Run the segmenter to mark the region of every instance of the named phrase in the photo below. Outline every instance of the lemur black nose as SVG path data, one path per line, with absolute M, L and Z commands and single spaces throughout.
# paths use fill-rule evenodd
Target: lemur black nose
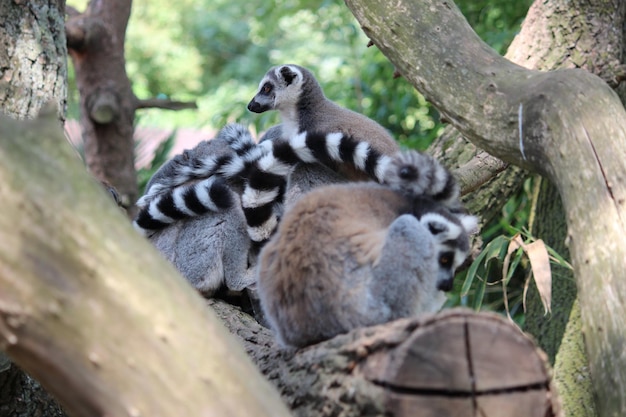
M 437 288 L 442 291 L 447 292 L 451 291 L 453 288 L 453 278 L 449 278 L 451 279 L 448 279 L 438 282 Z

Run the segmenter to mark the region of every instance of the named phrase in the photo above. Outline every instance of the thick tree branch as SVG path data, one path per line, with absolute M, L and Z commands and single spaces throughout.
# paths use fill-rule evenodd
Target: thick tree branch
M 53 117 L 24 124 L 2 117 L 0 124 L 0 198 L 3 202 L 3 214 L 0 218 L 0 337 L 0 348 L 55 396 L 71 415 L 158 416 L 284 416 L 288 413 L 277 394 L 258 372 L 244 352 L 196 293 L 156 251 L 151 245 L 136 233 L 99 184 L 89 177 L 67 143 Z
M 626 399 L 620 394 L 626 391 L 626 368 L 622 354 L 626 349 L 626 332 L 622 319 L 626 314 L 626 281 L 622 279 L 626 254 L 626 164 L 626 112 L 615 93 L 599 78 L 583 70 L 531 71 L 518 66 L 499 56 L 477 37 L 454 4 L 444 0 L 401 0 L 392 4 L 382 2 L 347 0 L 348 4 L 368 35 L 403 74 L 457 128 L 472 142 L 503 160 L 548 176 L 558 187 L 568 218 L 570 248 L 578 283 L 584 327 L 594 381 L 603 415 L 626 415 Z
M 532 342 L 507 320 L 495 314 L 480 314 L 462 309 L 449 310 L 437 315 L 399 320 L 379 326 L 359 329 L 298 351 L 280 349 L 268 329 L 261 327 L 249 316 L 222 301 L 213 299 L 208 302 L 231 331 L 240 337 L 248 353 L 279 391 L 296 416 L 372 416 L 391 415 L 399 417 L 456 415 L 460 417 L 477 415 L 498 417 L 563 416 L 545 367 L 545 355 L 537 350 Z M 518 366 L 511 364 L 511 357 L 522 358 Z M 474 368 L 472 378 L 467 366 Z M 505 365 L 508 373 L 500 372 Z
M 453 172 L 458 181 L 461 188 L 461 194 L 466 195 L 474 191 L 486 183 L 494 178 L 508 167 L 508 164 L 499 159 L 492 156 L 484 151 L 479 151 L 476 156 L 466 163 L 461 166 Z

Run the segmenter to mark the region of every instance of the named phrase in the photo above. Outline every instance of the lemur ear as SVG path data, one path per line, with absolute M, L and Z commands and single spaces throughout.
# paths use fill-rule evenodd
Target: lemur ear
M 286 85 L 290 85 L 293 81 L 298 75 L 298 73 L 292 70 L 292 68 L 288 66 L 284 66 L 280 68 L 280 73 L 282 77 L 285 81 Z
M 468 234 L 473 234 L 478 232 L 478 219 L 476 216 L 465 214 L 457 214 L 457 216 L 464 228 Z
M 437 213 L 428 213 L 421 217 L 420 221 L 423 225 L 427 227 L 431 234 L 435 236 L 445 232 L 448 232 L 450 228 L 450 221 L 444 217 Z
M 448 226 L 444 223 L 436 220 L 431 220 L 427 222 L 427 226 L 429 230 L 433 235 L 437 235 L 444 232 L 448 230 Z

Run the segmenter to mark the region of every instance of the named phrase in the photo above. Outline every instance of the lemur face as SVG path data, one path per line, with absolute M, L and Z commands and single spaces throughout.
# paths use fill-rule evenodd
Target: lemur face
M 271 110 L 284 110 L 295 106 L 300 95 L 300 87 L 302 83 L 303 74 L 295 65 L 284 65 L 270 69 L 260 83 L 258 92 L 252 99 L 247 106 L 248 110 L 257 113 L 261 113 Z
M 452 290 L 455 271 L 465 260 L 469 253 L 469 233 L 476 228 L 476 217 L 463 214 L 456 214 L 431 212 L 425 214 L 420 218 L 420 222 L 427 227 L 435 239 L 438 267 L 437 288 L 442 291 L 448 291 Z

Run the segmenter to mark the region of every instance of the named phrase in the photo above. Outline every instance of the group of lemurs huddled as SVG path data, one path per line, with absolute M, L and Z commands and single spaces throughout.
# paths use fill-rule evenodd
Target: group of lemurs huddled
M 402 151 L 387 130 L 369 118 L 339 106 L 326 98 L 312 72 L 298 65 L 283 65 L 271 68 L 261 80 L 258 91 L 247 106 L 255 114 L 277 109 L 282 123 L 269 129 L 257 144 L 246 127 L 234 123 L 224 127 L 216 137 L 174 157 L 154 174 L 137 204 L 139 211 L 133 223 L 204 296 L 213 296 L 218 290 L 245 291 L 261 305 L 254 314 L 269 325 L 282 345 L 303 347 L 362 326 L 368 326 L 439 309 L 445 300 L 444 292 L 451 290 L 455 270 L 466 260 L 469 252 L 469 236 L 477 229 L 477 218 L 466 213 L 459 199 L 459 188 L 450 172 L 429 155 L 414 151 Z

